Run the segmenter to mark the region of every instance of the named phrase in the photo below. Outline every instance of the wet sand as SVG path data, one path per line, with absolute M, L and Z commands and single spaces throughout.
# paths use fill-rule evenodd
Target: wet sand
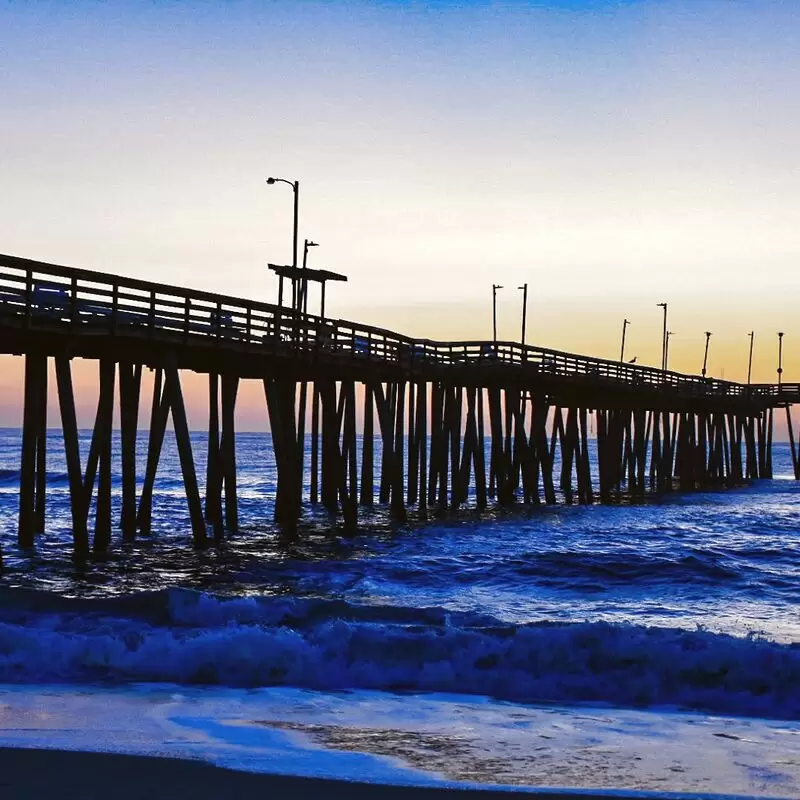
M 520 793 L 542 800 L 602 800 L 608 800 L 610 793 L 592 791 L 534 792 L 438 788 L 395 786 L 233 771 L 198 761 L 165 758 L 51 750 L 0 748 L 0 796 L 5 800 L 56 800 L 60 798 L 80 798 L 86 800 L 231 800 L 237 798 L 287 798 L 291 800 L 365 800 L 370 797 L 385 800 L 442 800 L 449 797 L 458 800 L 499 800 Z M 678 798 L 676 794 L 664 794 L 663 798 Z

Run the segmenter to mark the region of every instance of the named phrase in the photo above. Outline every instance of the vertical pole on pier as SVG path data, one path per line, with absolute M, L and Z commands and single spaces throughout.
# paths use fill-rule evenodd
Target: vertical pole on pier
M 37 475 L 37 460 L 41 435 L 41 398 L 43 383 L 46 379 L 46 358 L 42 353 L 28 352 L 25 358 L 25 372 L 22 449 L 21 461 L 18 528 L 18 542 L 20 547 L 27 548 L 33 547 L 37 523 L 36 515 Z M 43 388 L 46 394 L 46 382 Z
M 238 390 L 239 378 L 235 374 L 223 372 L 221 380 L 222 430 L 220 451 L 224 481 L 225 513 L 225 526 L 228 531 L 236 532 L 238 528 L 238 507 L 235 438 L 235 407 Z
M 315 379 L 313 389 L 312 398 L 311 423 L 310 489 L 310 502 L 315 505 L 319 500 L 319 443 L 320 405 L 320 395 L 318 383 Z M 369 413 L 369 423 L 372 424 L 371 395 L 365 394 L 365 427 L 367 413 Z M 362 495 L 362 504 L 365 502 Z M 365 385 L 365 392 L 368 391 Z
M 533 476 L 534 472 L 533 452 L 529 445 L 529 436 L 526 424 L 528 415 L 528 409 L 533 404 L 528 402 L 528 392 L 525 388 L 518 392 L 517 401 L 515 405 L 514 461 L 515 479 L 521 488 L 523 502 L 530 503 L 534 492 Z
M 381 454 L 379 500 L 382 505 L 389 502 L 391 494 L 391 476 L 389 465 L 393 448 L 393 437 L 394 427 L 390 421 L 394 416 L 393 389 L 387 382 L 385 392 L 381 383 L 375 387 L 375 394 L 381 437 Z
M 651 454 L 649 476 L 649 484 L 651 489 L 662 490 L 662 480 L 661 433 L 661 411 L 655 410 L 651 412 L 652 426 L 652 437 Z
M 671 412 L 666 411 L 661 414 L 661 420 L 663 428 L 661 468 L 661 479 L 659 490 L 663 492 L 670 492 L 673 488 L 672 484 L 673 472 L 673 455 L 674 451 L 673 440 L 671 430 L 676 427 L 673 423 Z
M 742 430 L 741 421 L 739 415 L 731 414 L 726 415 L 728 431 L 730 455 L 730 472 L 728 485 L 731 486 L 739 484 L 744 480 L 744 472 L 742 460 Z
M 502 480 L 502 468 L 501 464 L 502 450 L 502 429 L 500 395 L 500 390 L 493 386 L 487 388 L 488 399 L 489 421 L 491 443 L 490 448 L 490 470 L 488 495 L 493 498 L 497 496 L 498 490 L 498 479 Z
M 406 475 L 406 505 L 416 505 L 419 488 L 417 482 L 419 478 L 419 446 L 417 442 L 417 384 L 412 381 L 408 381 L 408 406 L 406 410 L 408 415 L 408 457 L 406 461 L 407 470 Z
M 404 459 L 404 430 L 406 383 L 401 381 L 397 383 L 396 392 L 395 417 L 395 436 L 393 462 L 393 473 L 390 512 L 393 518 L 404 522 L 407 517 L 404 501 L 404 473 L 403 469 Z
M 757 479 L 759 476 L 758 466 L 759 462 L 757 449 L 757 445 L 755 433 L 756 423 L 754 416 L 751 414 L 745 418 L 744 425 L 744 434 L 746 453 L 746 479 Z
M 604 409 L 597 409 L 596 414 L 596 441 L 598 468 L 598 478 L 600 499 L 602 503 L 606 503 L 610 501 L 609 471 L 609 464 L 610 456 L 608 442 L 608 412 Z
M 187 497 L 192 528 L 194 546 L 199 548 L 207 546 L 207 537 L 191 444 L 188 424 L 177 365 L 172 362 L 165 371 L 165 394 L 171 410 L 183 480 Z M 223 399 L 225 392 L 223 377 Z
M 578 430 L 577 409 L 571 406 L 567 412 L 566 426 L 563 430 L 563 436 L 561 443 L 562 468 L 561 473 L 561 488 L 568 503 L 572 502 L 573 493 L 572 482 L 573 462 L 578 442 L 579 431 Z
M 475 486 L 476 502 L 478 509 L 484 509 L 487 504 L 487 495 L 485 451 L 484 410 L 484 401 L 483 388 L 479 386 L 476 390 L 475 404 L 476 418 L 476 431 L 477 435 L 475 445 L 476 449 L 474 462 L 475 466 Z
M 578 411 L 580 430 L 580 449 L 576 464 L 576 470 L 579 486 L 579 495 L 582 503 L 589 504 L 593 503 L 594 498 L 593 494 L 588 443 L 588 425 L 587 412 L 586 408 L 582 408 Z
M 522 484 L 523 470 L 529 472 L 527 449 L 527 438 L 524 425 L 524 418 L 525 394 L 516 387 L 506 392 L 510 397 L 508 422 L 509 426 L 513 426 L 511 440 L 513 448 L 510 452 L 511 472 L 511 489 L 515 497 Z M 523 487 L 523 497 L 526 495 Z
M 78 433 L 70 361 L 68 355 L 57 355 L 55 359 L 57 385 L 70 494 L 73 538 L 73 547 L 76 554 L 85 555 L 89 549 L 83 479 L 81 468 Z
M 344 399 L 344 414 L 342 430 L 342 470 L 346 491 L 342 498 L 342 509 L 344 522 L 349 525 L 354 525 L 357 521 L 358 493 L 357 461 L 356 418 L 356 405 L 355 384 L 353 380 L 342 381 L 341 389 Z
M 733 485 L 733 479 L 732 472 L 733 470 L 731 449 L 727 433 L 727 420 L 725 414 L 718 413 L 718 435 L 719 447 L 721 452 L 718 459 L 719 463 L 720 477 L 724 481 L 727 486 Z
M 297 478 L 298 500 L 299 503 L 298 516 L 302 506 L 302 500 L 303 486 L 305 474 L 305 452 L 307 404 L 308 384 L 305 380 L 300 383 L 300 393 L 297 414 Z
M 645 476 L 647 453 L 649 438 L 649 415 L 645 409 L 636 409 L 633 413 L 634 437 L 634 452 L 635 468 L 629 490 L 635 493 L 642 493 L 645 488 Z
M 93 550 L 100 553 L 107 551 L 111 541 L 111 478 L 112 432 L 114 401 L 115 377 L 116 370 L 114 361 L 109 358 L 102 358 L 99 365 L 100 375 L 100 388 L 95 432 L 98 437 L 98 451 L 99 457 L 98 482 Z M 91 493 L 91 486 L 87 486 L 88 492 Z
M 798 459 L 798 454 L 795 442 L 795 437 L 793 427 L 793 422 L 791 412 L 791 406 L 786 405 L 787 428 L 789 439 L 791 460 L 792 460 L 793 473 L 796 480 L 800 480 L 800 462 Z
M 322 465 L 321 498 L 323 506 L 330 512 L 335 514 L 338 510 L 339 470 L 340 470 L 339 433 L 336 384 L 333 380 L 326 379 L 320 383 L 320 393 L 322 408 L 322 436 L 321 458 Z
M 428 391 L 427 382 L 423 381 L 418 381 L 416 410 L 417 418 L 417 427 L 419 498 L 418 506 L 421 511 L 427 510 L 428 501 L 427 480 L 428 456 L 428 433 L 427 429 L 428 415 Z
M 374 501 L 374 394 L 371 384 L 364 383 L 364 415 L 362 445 L 362 459 L 360 501 L 362 506 L 372 506 Z
M 454 475 L 454 488 L 453 505 L 455 506 L 468 501 L 470 480 L 473 467 L 476 448 L 477 432 L 477 423 L 475 417 L 475 387 L 467 387 L 463 390 L 466 395 L 466 415 L 464 428 L 463 441 L 457 475 Z M 458 410 L 460 418 L 461 407 Z
M 541 407 L 540 422 L 536 427 L 536 444 L 537 458 L 541 468 L 543 489 L 546 504 L 551 505 L 556 503 L 555 487 L 553 474 L 554 464 L 553 452 L 548 444 L 547 421 L 549 410 L 543 395 L 538 395 L 537 400 L 537 408 Z M 555 428 L 555 415 L 559 411 L 554 407 L 554 418 L 553 425 Z
M 540 430 L 546 422 L 547 408 L 541 395 L 534 396 L 531 392 L 531 420 L 528 446 L 531 459 L 531 475 L 528 489 L 529 495 L 526 500 L 537 505 L 541 503 L 539 491 L 540 478 L 545 468 L 540 447 Z
M 494 386 L 490 386 L 487 391 L 488 395 L 491 444 L 490 449 L 490 468 L 489 497 L 499 496 L 503 503 L 503 488 L 506 482 L 505 468 L 503 452 L 503 433 L 500 389 Z
M 419 434 L 417 409 L 419 402 L 419 396 L 420 392 L 418 384 L 410 381 L 408 385 L 408 448 L 407 471 L 407 505 L 411 506 L 417 504 L 419 492 Z
M 441 383 L 437 381 L 432 383 L 431 392 L 431 417 L 430 452 L 428 491 L 428 504 L 433 505 L 437 503 L 437 490 L 439 483 L 442 442 L 443 432 L 442 433 L 443 415 L 442 405 L 443 401 L 443 392 Z
M 275 511 L 275 520 L 284 533 L 294 533 L 297 524 L 299 508 L 294 498 L 297 478 L 296 463 L 296 442 L 294 408 L 293 403 L 294 385 L 282 380 L 265 378 L 263 382 L 268 409 L 271 436 L 277 471 Z
M 460 487 L 459 483 L 460 471 L 461 441 L 461 426 L 463 391 L 460 386 L 451 386 L 448 390 L 446 409 L 446 422 L 449 433 L 451 491 L 450 504 L 454 509 L 460 502 Z
M 119 373 L 121 466 L 122 482 L 121 524 L 123 542 L 133 542 L 136 536 L 136 446 L 141 379 L 141 365 L 134 365 L 129 362 L 120 362 L 118 367 Z
M 46 469 L 47 421 L 47 396 L 48 374 L 47 357 L 44 356 L 39 368 L 41 371 L 38 389 L 37 408 L 38 417 L 37 424 L 36 473 L 35 503 L 34 520 L 36 533 L 44 533 L 45 525 Z
M 139 502 L 139 508 L 137 516 L 137 524 L 140 532 L 147 535 L 151 529 L 153 489 L 165 433 L 169 411 L 169 400 L 163 385 L 163 371 L 160 367 L 155 371 L 148 440 L 148 450 L 144 482 Z
M 773 478 L 772 457 L 773 431 L 773 408 L 766 409 L 766 419 L 765 423 L 766 431 L 766 444 L 765 467 L 763 477 L 769 478 Z
M 222 488 L 222 470 L 220 460 L 220 426 L 219 403 L 219 374 L 212 371 L 209 375 L 209 412 L 208 451 L 206 477 L 206 497 L 205 514 L 207 521 L 211 523 L 216 541 L 221 540 L 223 535 L 221 494 Z
M 708 463 L 710 452 L 713 448 L 713 437 L 709 437 L 709 419 L 707 413 L 701 412 L 693 415 L 695 422 L 693 429 L 696 432 L 693 465 L 697 486 L 701 488 L 709 485 Z

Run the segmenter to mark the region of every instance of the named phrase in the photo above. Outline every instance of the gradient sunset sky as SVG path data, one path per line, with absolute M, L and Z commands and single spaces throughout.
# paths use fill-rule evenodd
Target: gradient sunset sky
M 268 174 L 301 181 L 301 232 L 322 245 L 311 253 L 310 265 L 347 273 L 351 282 L 329 290 L 329 314 L 432 338 L 491 338 L 491 283 L 505 285 L 499 296 L 500 338 L 518 338 L 522 282 L 529 282 L 529 342 L 615 359 L 623 317 L 631 320 L 627 353 L 655 366 L 660 358 L 661 312 L 656 303 L 670 303 L 671 367 L 697 373 L 702 365 L 704 330 L 713 331 L 708 367 L 713 376 L 745 380 L 749 330 L 756 330 L 754 381 L 775 380 L 778 330 L 785 331 L 785 380 L 800 380 L 800 318 L 797 307 L 800 200 L 800 4 L 754 0 L 641 2 L 299 2 L 0 2 L 0 113 L 3 121 L 0 154 L 0 252 L 272 301 L 277 287 L 265 264 L 291 261 L 291 189 L 264 183 Z M 18 366 L 0 364 L 1 421 L 16 418 Z

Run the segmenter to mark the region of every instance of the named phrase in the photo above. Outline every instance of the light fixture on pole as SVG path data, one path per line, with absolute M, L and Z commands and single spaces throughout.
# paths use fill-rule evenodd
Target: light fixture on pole
M 620 359 L 620 363 L 623 363 L 624 359 L 624 353 L 626 337 L 626 329 L 630 322 L 630 321 L 624 318 L 623 325 L 621 342 Z
M 493 339 L 495 346 L 497 342 L 497 315 L 496 300 L 497 290 L 504 288 L 502 285 L 493 284 L 492 287 L 493 299 L 492 297 L 493 309 Z
M 754 331 L 751 331 L 748 335 L 750 339 L 749 353 L 748 370 L 747 384 L 750 385 L 751 381 L 752 363 L 753 358 L 754 336 Z
M 701 374 L 705 378 L 706 374 L 708 353 L 710 339 L 713 333 L 709 331 L 705 331 L 705 347 L 703 365 Z
M 779 391 L 782 383 L 782 339 L 784 335 L 784 332 L 778 332 L 779 341 L 778 358 L 778 367 L 777 371 L 778 379 L 778 383 Z
M 666 371 L 667 361 L 667 317 L 668 303 L 664 302 L 656 305 L 663 308 L 663 319 L 662 342 L 662 360 L 661 367 L 662 371 Z
M 268 177 L 265 182 L 269 185 L 273 185 L 277 183 L 284 183 L 290 186 L 293 191 L 293 231 L 292 266 L 295 270 L 298 265 L 298 237 L 299 215 L 299 181 L 292 181 L 282 178 Z M 279 305 L 282 305 L 283 278 L 281 275 L 279 286 Z M 295 290 L 293 300 L 293 307 L 297 306 L 296 286 L 294 286 Z
M 526 336 L 526 322 L 527 306 L 528 286 L 527 282 L 517 288 L 523 292 L 522 320 L 521 331 L 521 343 L 524 349 Z
M 304 273 L 301 280 L 300 291 L 300 297 L 298 303 L 298 311 L 301 307 L 304 314 L 307 314 L 307 303 L 308 281 L 305 273 L 307 269 L 307 265 L 308 251 L 310 247 L 317 247 L 320 245 L 312 240 L 305 239 L 304 244 L 302 268 Z

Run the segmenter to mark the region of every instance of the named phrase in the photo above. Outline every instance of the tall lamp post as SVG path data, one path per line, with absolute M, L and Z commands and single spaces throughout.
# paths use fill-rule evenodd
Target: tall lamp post
M 527 282 L 517 288 L 523 292 L 522 318 L 521 331 L 521 343 L 524 349 L 526 336 L 526 320 L 527 306 L 528 286 Z
M 620 363 L 623 363 L 624 359 L 624 354 L 626 335 L 626 329 L 630 322 L 630 321 L 624 318 L 623 325 L 621 342 L 620 359 Z
M 277 183 L 284 183 L 290 186 L 293 191 L 293 251 L 292 267 L 296 269 L 298 265 L 298 237 L 299 215 L 299 180 L 291 181 L 283 178 L 269 177 L 265 180 L 268 185 L 273 185 Z M 298 299 L 296 296 L 296 284 L 295 286 L 295 296 L 293 299 L 293 306 L 297 306 Z M 280 296 L 282 302 L 282 279 L 281 277 Z
M 779 343 L 778 354 L 778 367 L 777 371 L 778 379 L 778 383 L 779 391 L 781 386 L 782 380 L 782 339 L 784 335 L 784 332 L 778 332 Z
M 706 377 L 707 363 L 709 345 L 710 339 L 713 333 L 709 331 L 705 331 L 705 347 L 703 364 L 702 371 L 702 377 Z
M 669 343 L 670 337 L 675 333 L 672 331 L 665 331 L 665 342 L 664 363 L 663 370 L 666 371 L 668 366 L 669 347 Z
M 754 338 L 754 331 L 751 331 L 748 335 L 750 339 L 749 353 L 748 370 L 747 384 L 750 385 L 751 381 L 752 363 L 753 356 Z
M 664 303 L 658 303 L 657 306 L 663 308 L 663 320 L 662 343 L 662 363 L 661 367 L 662 371 L 665 371 L 667 366 L 667 343 L 668 339 L 667 328 L 667 313 L 668 305 L 665 301 Z
M 492 289 L 493 297 L 492 295 L 493 311 L 493 341 L 496 347 L 497 339 L 497 311 L 496 300 L 497 290 L 505 287 L 501 285 L 492 284 Z

